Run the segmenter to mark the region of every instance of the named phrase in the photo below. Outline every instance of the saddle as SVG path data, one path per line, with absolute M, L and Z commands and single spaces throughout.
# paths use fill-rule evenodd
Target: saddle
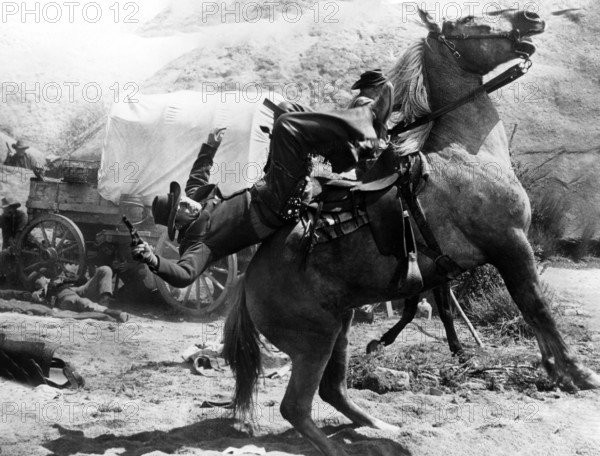
M 417 248 L 413 230 L 402 192 L 410 180 L 410 169 L 411 157 L 398 158 L 391 148 L 384 150 L 373 166 L 359 181 L 318 176 L 312 178 L 313 192 L 311 201 L 303 212 L 297 225 L 290 234 L 287 244 L 293 250 L 303 249 L 307 256 L 316 244 L 328 242 L 336 238 L 350 233 L 368 223 L 379 252 L 383 255 L 396 257 L 398 265 L 390 283 L 390 288 L 399 289 L 404 293 L 415 294 L 422 288 L 423 284 L 417 261 Z

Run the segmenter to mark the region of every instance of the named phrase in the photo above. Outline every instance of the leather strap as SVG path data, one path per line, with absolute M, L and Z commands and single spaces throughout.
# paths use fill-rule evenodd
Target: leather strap
M 427 221 L 424 213 L 416 195 L 411 191 L 410 184 L 410 172 L 400 180 L 400 190 L 403 198 L 406 203 L 426 244 L 417 243 L 418 249 L 420 251 L 433 260 L 437 267 L 439 273 L 445 277 L 454 278 L 461 274 L 463 270 L 457 263 L 448 256 L 443 254 L 440 246 L 436 238 Z
M 512 82 L 527 73 L 532 64 L 530 59 L 515 65 L 486 83 L 478 87 L 472 92 L 464 97 L 449 104 L 427 115 L 416 119 L 409 124 L 399 124 L 388 131 L 388 134 L 393 137 L 428 123 L 448 113 L 473 100 L 479 95 L 485 92 L 490 93 Z

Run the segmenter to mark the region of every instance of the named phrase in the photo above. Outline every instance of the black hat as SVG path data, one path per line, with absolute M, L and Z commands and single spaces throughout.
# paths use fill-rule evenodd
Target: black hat
M 7 197 L 2 198 L 1 205 L 2 203 L 2 209 L 4 209 L 13 206 L 17 208 L 21 206 L 21 203 L 17 201 L 17 200 L 10 196 L 9 197 L 5 198 Z
M 376 87 L 386 82 L 387 78 L 383 74 L 382 69 L 376 69 L 367 71 L 360 75 L 360 79 L 355 82 L 351 88 L 352 90 L 364 88 L 369 87 Z
M 12 144 L 12 148 L 16 150 L 25 150 L 29 148 L 29 146 L 24 145 L 24 143 L 20 140 L 19 140 L 14 144 Z
M 171 182 L 169 193 L 165 196 L 156 196 L 152 205 L 152 212 L 155 223 L 167 226 L 169 239 L 173 241 L 175 237 L 175 217 L 181 197 L 181 186 L 176 182 Z

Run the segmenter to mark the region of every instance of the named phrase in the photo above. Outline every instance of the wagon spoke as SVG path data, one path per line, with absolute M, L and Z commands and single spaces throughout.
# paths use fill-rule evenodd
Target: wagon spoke
M 45 241 L 46 241 L 49 245 L 50 241 L 46 232 L 46 230 L 45 226 L 42 221 L 39 225 L 43 236 Z
M 198 277 L 191 286 L 195 286 L 196 290 L 189 288 L 177 288 L 171 286 L 160 278 L 155 281 L 162 297 L 173 307 L 191 315 L 204 316 L 212 312 L 224 302 L 226 297 L 229 286 L 237 272 L 237 258 L 234 254 L 214 263 L 206 272 Z M 169 240 L 168 233 L 164 230 L 156 246 L 156 253 L 171 259 L 179 258 L 179 250 L 178 245 Z
M 56 224 L 55 225 L 53 231 L 51 245 L 54 246 L 56 245 L 56 241 L 60 232 L 61 237 L 64 233 L 64 230 L 60 229 L 61 228 L 60 225 Z
M 60 257 L 58 257 L 58 261 L 62 263 L 69 264 L 74 264 L 75 262 L 75 260 L 70 258 Z
M 184 298 L 182 302 L 184 305 L 189 301 L 189 297 L 191 292 L 192 286 L 189 286 L 186 291 Z
M 56 247 L 58 249 L 60 249 L 65 241 L 67 240 L 67 235 L 70 233 L 66 232 L 61 234 L 64 234 L 59 243 Z
M 21 249 L 21 254 L 26 254 L 38 256 L 40 254 L 39 250 L 31 250 Z
M 44 261 L 40 261 L 35 263 L 34 263 L 25 267 L 24 270 L 25 272 L 29 272 L 34 270 L 41 266 L 46 265 L 46 262 Z
M 225 288 L 223 284 L 221 284 L 221 282 L 211 275 L 206 276 L 212 281 L 214 285 L 218 287 L 221 291 Z
M 207 295 L 208 299 L 211 303 L 214 302 L 213 294 L 210 292 L 210 288 L 207 281 L 205 276 L 202 276 L 201 279 L 203 283 L 203 285 L 207 291 Z
M 64 248 L 64 249 L 59 250 L 60 255 L 61 254 L 65 254 L 63 253 L 70 251 L 79 247 L 77 244 L 73 244 L 69 246 Z

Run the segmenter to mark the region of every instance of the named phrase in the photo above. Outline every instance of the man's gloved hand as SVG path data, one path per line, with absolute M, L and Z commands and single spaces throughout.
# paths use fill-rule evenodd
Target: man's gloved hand
M 158 266 L 158 259 L 154 253 L 152 248 L 147 242 L 143 242 L 143 243 L 132 246 L 131 249 L 132 256 L 134 260 L 145 263 L 150 266 L 154 267 Z
M 226 127 L 221 127 L 223 128 L 216 128 L 212 130 L 209 134 L 206 144 L 214 148 L 218 148 L 220 144 L 225 133 Z

